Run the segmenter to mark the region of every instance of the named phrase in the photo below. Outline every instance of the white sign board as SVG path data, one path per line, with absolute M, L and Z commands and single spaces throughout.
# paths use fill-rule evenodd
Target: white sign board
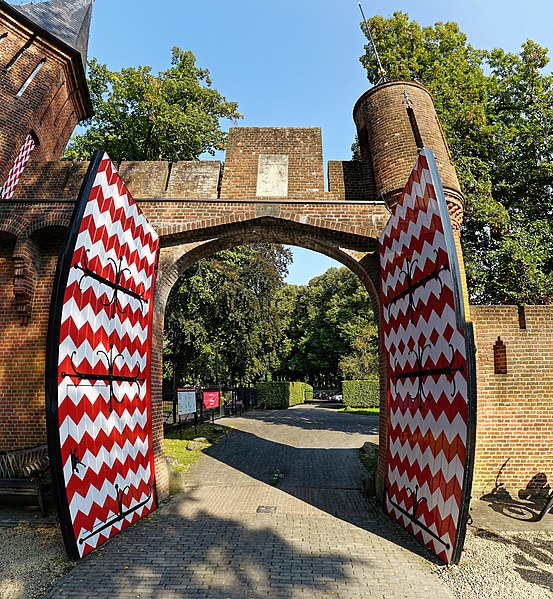
M 178 411 L 178 415 L 187 414 L 191 414 L 196 412 L 196 392 L 195 388 L 186 388 L 184 389 L 177 389 Z

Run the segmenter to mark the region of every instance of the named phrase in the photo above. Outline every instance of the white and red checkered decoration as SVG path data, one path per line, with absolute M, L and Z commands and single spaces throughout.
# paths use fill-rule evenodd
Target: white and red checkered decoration
M 466 342 L 472 333 L 465 320 L 457 257 L 446 203 L 432 152 L 425 148 L 420 154 L 415 167 L 380 239 L 381 293 L 383 345 L 387 354 L 388 390 L 388 422 L 385 511 L 446 563 L 458 561 L 464 540 L 472 469 L 471 446 L 472 423 L 469 417 L 474 399 L 469 374 L 473 372 L 474 354 Z
M 23 172 L 36 146 L 35 140 L 30 133 L 25 140 L 3 186 L 0 193 L 0 199 L 4 200 L 11 199 L 20 180 Z
M 59 355 L 52 374 L 56 393 L 48 393 L 49 411 L 56 416 L 49 420 L 51 453 L 60 470 L 52 472 L 57 478 L 58 509 L 69 557 L 81 557 L 153 510 L 156 504 L 151 422 L 150 372 L 151 354 L 151 333 L 159 238 L 131 196 L 107 155 L 99 154 L 93 162 L 76 208 L 65 256 L 61 258 L 56 283 L 60 313 L 51 315 L 50 330 L 59 341 Z

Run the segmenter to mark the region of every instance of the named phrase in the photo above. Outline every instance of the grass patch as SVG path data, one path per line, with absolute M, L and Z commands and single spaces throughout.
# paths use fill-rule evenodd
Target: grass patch
M 358 415 L 380 415 L 380 408 L 352 408 L 347 406 L 338 410 L 340 412 Z
M 197 434 L 196 434 L 193 427 L 182 428 L 182 439 L 180 439 L 178 427 L 168 432 L 167 436 L 164 441 L 164 446 L 165 454 L 177 460 L 178 464 L 175 465 L 175 469 L 180 473 L 186 472 L 190 465 L 196 461 L 203 455 L 203 451 L 217 442 L 230 430 L 224 426 L 222 431 L 216 430 L 216 427 L 221 425 L 206 424 L 199 424 Z M 209 441 L 202 450 L 195 450 L 191 451 L 186 448 L 188 441 L 197 437 L 206 437 Z

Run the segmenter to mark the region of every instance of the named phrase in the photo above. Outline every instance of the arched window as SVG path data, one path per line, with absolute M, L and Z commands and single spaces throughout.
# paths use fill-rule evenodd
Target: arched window
M 506 346 L 499 336 L 494 345 L 494 374 L 507 374 L 507 357 Z
M 0 200 L 10 199 L 12 198 L 23 172 L 35 148 L 39 144 L 35 134 L 32 131 L 26 138 L 16 158 L 4 185 L 0 191 Z

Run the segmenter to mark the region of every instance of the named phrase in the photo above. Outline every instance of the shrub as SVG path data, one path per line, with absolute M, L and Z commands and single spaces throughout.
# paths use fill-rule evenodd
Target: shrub
M 378 380 L 346 380 L 342 382 L 343 394 L 343 402 L 346 407 L 357 408 L 378 408 L 380 405 L 380 386 Z
M 270 382 L 259 382 L 256 387 L 257 391 L 257 404 L 269 409 L 284 409 L 288 407 L 300 404 L 304 402 L 304 389 L 312 391 L 312 387 L 306 383 L 300 382 L 282 382 L 272 381 Z

